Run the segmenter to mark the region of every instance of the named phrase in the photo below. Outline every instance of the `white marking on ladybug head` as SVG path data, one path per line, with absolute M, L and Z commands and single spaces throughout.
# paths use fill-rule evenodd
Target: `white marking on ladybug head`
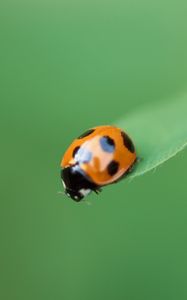
M 90 189 L 83 189 L 83 188 L 79 190 L 79 193 L 84 197 L 88 195 L 91 191 Z

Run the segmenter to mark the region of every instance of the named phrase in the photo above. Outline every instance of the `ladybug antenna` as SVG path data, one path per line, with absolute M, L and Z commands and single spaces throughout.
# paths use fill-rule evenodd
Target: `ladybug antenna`
M 65 194 L 65 192 L 63 191 L 58 191 L 57 194 Z

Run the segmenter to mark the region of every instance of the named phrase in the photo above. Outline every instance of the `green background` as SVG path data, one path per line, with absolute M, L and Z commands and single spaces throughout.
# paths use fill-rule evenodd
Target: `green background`
M 182 0 L 166 1 L 144 1 L 133 0 L 122 1 L 38 0 L 22 1 L 5 0 L 0 2 L 0 100 L 1 146 L 0 249 L 0 298 L 4 300 L 13 300 L 62 299 L 66 300 L 125 299 L 132 300 L 187 299 L 187 213 L 186 172 L 187 158 L 185 151 L 156 170 L 136 179 L 131 182 L 123 181 L 116 185 L 107 187 L 99 196 L 94 194 L 88 197 L 86 201 L 78 204 L 58 193 L 62 188 L 59 176 L 61 158 L 69 143 L 84 130 L 95 125 L 110 124 L 143 105 L 158 102 L 161 106 L 163 100 L 187 89 L 187 18 L 187 2 Z

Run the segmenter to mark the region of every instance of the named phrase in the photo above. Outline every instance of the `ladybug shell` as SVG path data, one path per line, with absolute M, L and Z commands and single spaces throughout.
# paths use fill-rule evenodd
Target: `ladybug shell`
M 61 167 L 64 168 L 78 164 L 80 168 L 90 180 L 99 186 L 107 185 L 116 181 L 122 177 L 134 163 L 136 159 L 136 155 L 134 146 L 131 140 L 127 134 L 119 128 L 112 126 L 98 126 L 87 131 L 79 137 L 73 141 L 65 153 L 61 163 Z

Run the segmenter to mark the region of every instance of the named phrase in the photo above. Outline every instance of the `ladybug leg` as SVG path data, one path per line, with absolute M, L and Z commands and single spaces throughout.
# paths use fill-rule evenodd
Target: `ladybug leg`
M 135 163 L 139 163 L 144 159 L 142 157 L 136 157 Z
M 99 187 L 93 190 L 96 194 L 98 194 L 103 190 Z

